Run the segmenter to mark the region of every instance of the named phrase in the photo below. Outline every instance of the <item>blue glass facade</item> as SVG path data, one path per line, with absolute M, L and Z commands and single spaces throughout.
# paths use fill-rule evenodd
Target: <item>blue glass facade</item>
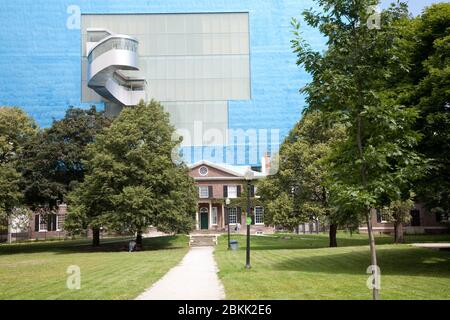
M 76 27 L 78 7 L 81 14 L 150 13 L 198 13 L 221 12 L 249 12 L 250 29 L 251 101 L 229 101 L 229 127 L 233 130 L 263 129 L 279 131 L 279 143 L 299 119 L 304 105 L 304 99 L 299 93 L 299 89 L 309 80 L 309 76 L 296 66 L 296 58 L 290 47 L 291 34 L 290 21 L 292 17 L 299 17 L 302 11 L 315 5 L 311 0 L 150 0 L 117 1 L 113 0 L 2 0 L 0 6 L 0 105 L 19 106 L 29 113 L 43 128 L 51 125 L 53 119 L 61 118 L 69 106 L 86 107 L 90 106 L 81 103 L 81 30 Z M 325 43 L 316 30 L 305 29 L 304 37 L 317 48 L 321 48 Z M 198 150 L 187 150 L 193 157 L 187 161 L 192 162 L 208 157 Z M 261 153 L 265 150 L 260 150 L 256 160 L 246 158 L 245 163 L 253 165 L 259 163 Z M 267 147 L 273 151 L 277 148 L 276 138 Z M 228 162 L 237 162 L 228 158 Z

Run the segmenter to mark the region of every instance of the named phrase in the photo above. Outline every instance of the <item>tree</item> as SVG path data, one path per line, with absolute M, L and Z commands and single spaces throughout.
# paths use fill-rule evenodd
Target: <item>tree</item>
M 56 206 L 57 201 L 64 201 L 67 194 L 78 183 L 84 180 L 85 169 L 82 163 L 86 146 L 94 140 L 97 134 L 110 125 L 110 121 L 103 112 L 98 112 L 95 107 L 85 110 L 71 107 L 67 111 L 64 118 L 53 122 L 51 127 L 40 132 L 25 145 L 19 168 L 23 175 L 22 186 L 27 204 L 33 207 L 47 206 L 50 210 Z
M 172 152 L 181 142 L 172 140 L 175 129 L 170 125 L 168 115 L 159 103 L 153 101 L 148 104 L 141 103 L 135 107 L 125 109 L 107 130 L 97 136 L 95 142 L 88 147 L 86 165 L 88 172 L 85 181 L 80 184 L 70 196 L 69 209 L 66 227 L 72 230 L 89 226 L 97 229 L 102 225 L 118 231 L 129 231 L 137 234 L 136 243 L 142 246 L 142 233 L 148 226 L 153 225 L 162 231 L 178 233 L 189 232 L 194 227 L 196 207 L 196 195 L 194 183 L 188 174 L 188 168 L 183 164 L 175 164 L 172 160 Z M 94 239 L 94 245 L 99 242 Z
M 10 236 L 10 230 L 11 218 L 14 208 L 22 204 L 23 200 L 19 183 L 20 179 L 20 173 L 16 171 L 17 161 L 22 155 L 24 146 L 36 133 L 37 127 L 33 120 L 23 111 L 16 107 L 0 107 L 0 221 L 7 221 L 8 227 L 8 235 Z
M 0 164 L 16 162 L 22 151 L 27 141 L 37 133 L 37 126 L 33 120 L 23 111 L 17 107 L 0 107 Z
M 406 200 L 401 200 L 393 201 L 389 206 L 382 209 L 384 214 L 388 217 L 388 220 L 394 224 L 394 231 L 395 243 L 404 243 L 404 230 L 403 228 L 405 223 L 409 222 L 411 218 L 410 212 L 414 205 L 413 197 L 411 195 L 411 198 Z
M 422 15 L 411 21 L 404 30 L 404 36 L 409 47 L 412 70 L 410 77 L 410 89 L 407 94 L 403 95 L 403 102 L 416 106 L 419 112 L 420 117 L 415 127 L 424 136 L 417 149 L 428 158 L 432 159 L 433 169 L 416 184 L 416 192 L 419 199 L 424 202 L 428 209 L 437 214 L 450 212 L 450 147 L 450 32 L 450 3 L 440 3 L 428 7 Z
M 20 175 L 10 164 L 0 164 L 0 221 L 4 221 L 7 222 L 8 228 L 8 237 L 10 237 L 10 229 L 12 212 L 15 207 L 20 205 L 22 201 L 22 195 L 20 191 L 19 185 Z
M 296 38 L 292 41 L 293 47 L 298 56 L 298 64 L 303 66 L 312 76 L 312 81 L 301 91 L 307 95 L 308 109 L 326 112 L 339 112 L 346 120 L 348 126 L 346 139 L 335 148 L 329 159 L 331 176 L 329 184 L 336 207 L 344 212 L 353 212 L 365 218 L 367 223 L 373 270 L 377 270 L 377 260 L 375 242 L 371 222 L 371 209 L 388 205 L 395 201 L 400 200 L 404 191 L 412 188 L 412 182 L 420 177 L 423 166 L 422 158 L 414 149 L 421 136 L 412 128 L 418 116 L 417 111 L 407 106 L 399 105 L 389 89 L 392 81 L 403 77 L 409 70 L 407 53 L 399 49 L 399 29 L 409 18 L 406 4 L 393 5 L 387 10 L 383 11 L 381 29 L 371 29 L 367 23 L 373 14 L 368 8 L 379 3 L 375 0 L 362 0 L 349 2 L 345 0 L 317 0 L 322 12 L 304 11 L 304 18 L 309 25 L 318 29 L 327 39 L 327 50 L 323 53 L 316 52 L 302 39 L 299 22 L 293 21 Z M 379 299 L 379 288 L 373 286 L 373 299 Z
M 297 228 L 299 224 L 315 220 L 328 220 L 330 227 L 330 247 L 337 247 L 336 236 L 338 225 L 343 223 L 337 212 L 330 204 L 330 193 L 325 183 L 327 178 L 327 164 L 325 160 L 331 150 L 332 145 L 345 137 L 345 127 L 336 119 L 325 119 L 324 114 L 320 112 L 314 111 L 305 113 L 302 119 L 291 132 L 280 148 L 279 161 L 279 171 L 274 175 L 261 182 L 258 189 L 266 208 L 266 217 L 272 224 L 290 228 Z

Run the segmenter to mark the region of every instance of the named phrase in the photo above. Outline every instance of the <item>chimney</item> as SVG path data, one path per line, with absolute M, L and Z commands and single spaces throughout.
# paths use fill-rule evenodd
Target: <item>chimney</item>
M 268 175 L 270 174 L 271 162 L 271 158 L 270 153 L 266 152 L 263 157 L 262 160 L 262 172 L 264 175 Z

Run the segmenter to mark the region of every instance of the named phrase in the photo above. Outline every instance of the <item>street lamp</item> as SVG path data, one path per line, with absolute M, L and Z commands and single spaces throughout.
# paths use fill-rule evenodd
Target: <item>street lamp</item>
M 250 201 L 251 183 L 254 178 L 254 173 L 251 169 L 247 170 L 247 171 L 244 176 L 246 181 L 247 181 L 247 217 L 246 221 L 247 227 L 247 236 L 246 257 L 246 268 L 249 269 L 251 268 L 250 261 L 250 228 L 251 224 L 250 209 L 251 211 L 250 205 Z
M 231 248 L 230 239 L 230 221 L 229 206 L 231 202 L 231 201 L 228 197 L 227 199 L 226 197 L 225 202 L 226 208 L 225 206 L 227 216 L 228 218 L 228 250 L 232 249 Z

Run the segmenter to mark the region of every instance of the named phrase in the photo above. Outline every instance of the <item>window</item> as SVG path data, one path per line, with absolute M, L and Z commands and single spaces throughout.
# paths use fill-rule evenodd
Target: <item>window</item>
M 256 207 L 255 210 L 255 224 L 264 224 L 264 211 L 263 207 Z
M 228 211 L 229 217 L 229 224 L 236 224 L 237 222 L 237 208 L 231 208 L 227 209 L 230 211 Z
M 209 187 L 207 186 L 200 186 L 199 189 L 199 198 L 204 199 L 208 199 L 209 197 Z
M 202 166 L 201 168 L 200 166 L 199 173 L 201 176 L 206 176 L 208 173 L 208 168 L 204 166 Z
M 47 224 L 47 220 L 45 216 L 46 215 L 40 214 L 39 217 L 39 232 L 43 232 L 48 231 Z
M 381 211 L 380 209 L 376 209 L 376 213 L 377 223 L 381 223 L 382 222 Z
M 381 222 L 383 223 L 387 223 L 389 220 L 389 215 L 385 210 L 381 210 Z
M 411 226 L 413 227 L 417 227 L 421 226 L 420 210 L 411 210 L 410 215 L 411 213 Z
M 448 222 L 449 220 L 449 214 L 447 213 L 438 213 L 436 214 L 437 218 L 437 222 Z
M 228 198 L 233 199 L 237 198 L 238 197 L 237 186 L 235 185 L 233 186 L 228 186 Z
M 218 223 L 218 211 L 217 207 L 212 207 L 212 214 L 211 212 L 212 218 L 211 216 L 212 225 L 217 225 Z
M 63 229 L 65 217 L 64 215 L 57 215 L 56 222 L 57 220 L 56 225 L 56 231 L 62 231 Z
M 256 198 L 260 198 L 259 194 L 258 196 L 258 191 L 257 186 L 253 186 L 253 196 Z
M 389 219 L 389 214 L 384 210 L 376 209 L 377 223 L 388 223 Z

